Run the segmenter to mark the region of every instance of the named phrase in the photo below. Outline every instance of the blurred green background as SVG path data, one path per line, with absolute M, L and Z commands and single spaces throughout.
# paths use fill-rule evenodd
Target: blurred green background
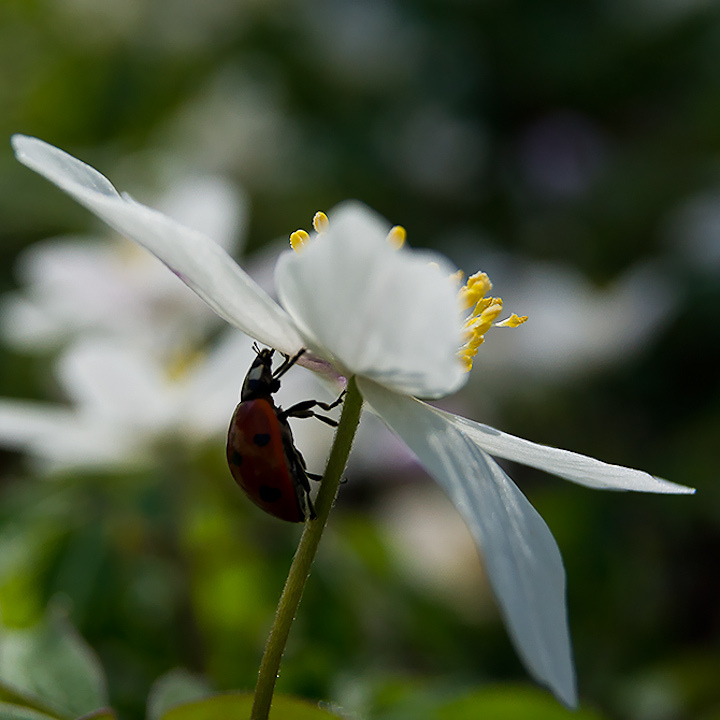
M 243 217 L 228 223 L 261 277 L 274 242 L 344 198 L 358 198 L 407 228 L 411 245 L 439 248 L 468 273 L 486 269 L 510 312 L 527 313 L 531 320 L 519 330 L 490 332 L 467 387 L 445 406 L 528 439 L 585 453 L 699 488 L 695 498 L 593 492 L 515 465 L 508 471 L 548 522 L 565 556 L 569 605 L 582 703 L 607 718 L 653 720 L 720 717 L 720 489 L 720 121 L 720 4 L 698 0 L 390 0 L 144 1 L 0 0 L 0 276 L 0 293 L 16 299 L 46 286 L 36 242 L 67 235 L 121 254 L 133 252 L 74 203 L 13 160 L 8 141 L 14 131 L 38 136 L 95 165 L 121 188 L 152 205 L 185 176 L 214 177 L 229 216 L 234 198 L 243 197 Z M 124 718 L 141 717 L 148 690 L 156 678 L 176 666 L 201 674 L 214 689 L 252 689 L 260 654 L 300 529 L 264 516 L 242 497 L 224 465 L 222 432 L 210 431 L 191 444 L 168 424 L 155 435 L 136 462 L 44 463 L 42 446 L 6 441 L 0 457 L 0 605 L 4 626 L 21 629 L 38 621 L 51 601 L 60 602 L 107 669 L 111 701 Z M 419 469 L 386 438 L 385 463 L 361 458 L 349 473 L 292 633 L 279 690 L 333 702 L 366 718 L 434 718 L 433 704 L 509 683 L 531 684 L 510 645 L 459 517 Z M 81 393 L 65 360 L 75 347 L 110 334 L 100 324 L 25 339 L 5 305 L 0 396 L 69 411 Z M 178 321 L 156 352 L 168 378 L 221 338 L 220 327 L 201 313 L 189 293 L 182 299 L 194 321 Z M 66 284 L 101 294 L 70 259 L 62 266 Z M 46 445 L 58 442 L 50 422 Z M 238 361 L 236 388 L 247 369 Z

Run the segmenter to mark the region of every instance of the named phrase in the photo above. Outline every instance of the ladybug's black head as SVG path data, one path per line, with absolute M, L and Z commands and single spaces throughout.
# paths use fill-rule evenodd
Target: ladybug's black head
M 274 350 L 270 349 L 256 350 L 257 356 L 253 362 L 246 376 L 242 387 L 241 396 L 241 401 L 251 400 L 263 397 L 268 397 L 279 390 L 280 381 L 273 376 L 272 365 L 272 361 Z

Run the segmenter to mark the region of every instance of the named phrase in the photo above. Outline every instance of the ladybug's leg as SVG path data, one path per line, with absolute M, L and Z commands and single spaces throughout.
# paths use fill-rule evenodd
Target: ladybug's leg
M 284 375 L 299 359 L 306 351 L 306 347 L 301 349 L 294 356 L 284 355 L 284 361 L 273 373 L 273 378 L 278 379 Z
M 338 423 L 336 420 L 317 413 L 312 408 L 319 407 L 324 410 L 328 411 L 338 406 L 343 400 L 346 391 L 343 391 L 337 399 L 331 403 L 326 403 L 315 400 L 309 400 L 300 402 L 281 412 L 283 418 L 291 417 L 302 418 L 314 417 L 333 427 L 337 427 Z
M 304 458 L 299 450 L 293 444 L 292 448 L 293 452 L 293 465 L 294 477 L 299 478 L 304 501 L 307 507 L 307 514 L 309 519 L 312 520 L 316 518 L 315 510 L 310 497 L 310 487 L 308 482 L 308 478 L 317 479 L 321 478 L 312 473 L 308 473 L 306 469 L 306 464 Z M 299 496 L 298 501 L 302 504 Z
M 320 474 L 312 473 L 307 471 L 307 467 L 306 462 L 301 452 L 293 445 L 293 450 L 296 456 L 296 459 L 300 461 L 304 475 L 308 478 L 315 481 L 320 481 L 324 477 Z M 307 487 L 308 491 L 309 491 L 309 486 Z

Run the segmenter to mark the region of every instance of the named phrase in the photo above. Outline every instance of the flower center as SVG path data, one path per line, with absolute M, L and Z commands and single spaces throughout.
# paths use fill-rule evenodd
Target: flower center
M 205 354 L 203 351 L 186 346 L 172 353 L 167 360 L 164 368 L 166 377 L 171 383 L 184 381 L 191 371 L 195 369 L 205 358 Z
M 458 351 L 458 356 L 466 371 L 471 371 L 474 358 L 485 339 L 485 335 L 491 327 L 506 327 L 515 328 L 527 321 L 528 317 L 514 314 L 500 322 L 494 322 L 502 311 L 503 301 L 500 297 L 485 296 L 492 288 L 492 284 L 485 272 L 477 272 L 469 277 L 457 294 L 462 313 L 472 308 L 463 325 L 463 343 Z M 290 244 L 295 252 L 300 253 L 311 240 L 309 233 L 299 228 L 289 236 Z M 398 225 L 391 228 L 387 236 L 388 243 L 395 249 L 399 249 L 404 245 L 407 233 L 404 227 Z M 318 235 L 328 231 L 330 221 L 325 213 L 317 212 L 312 220 L 313 228 Z M 464 276 L 461 270 L 451 278 L 459 284 Z

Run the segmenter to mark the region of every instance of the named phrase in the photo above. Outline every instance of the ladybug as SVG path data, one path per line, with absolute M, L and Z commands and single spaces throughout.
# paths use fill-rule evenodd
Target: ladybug
M 310 490 L 309 479 L 320 480 L 321 476 L 307 471 L 303 456 L 295 446 L 288 417 L 302 418 L 315 417 L 333 427 L 337 426 L 337 421 L 315 412 L 314 407 L 330 410 L 342 402 L 344 392 L 332 403 L 309 400 L 298 403 L 284 410 L 275 404 L 272 396 L 280 389 L 280 379 L 297 361 L 306 350 L 301 350 L 294 356 L 283 355 L 285 361 L 273 372 L 272 367 L 274 350 L 255 347 L 256 356 L 245 378 L 241 392 L 241 399 L 233 414 L 228 432 L 227 459 L 232 476 L 252 501 L 266 512 L 280 519 L 292 522 L 303 522 L 306 518 L 315 519 L 315 513 L 309 494 Z

